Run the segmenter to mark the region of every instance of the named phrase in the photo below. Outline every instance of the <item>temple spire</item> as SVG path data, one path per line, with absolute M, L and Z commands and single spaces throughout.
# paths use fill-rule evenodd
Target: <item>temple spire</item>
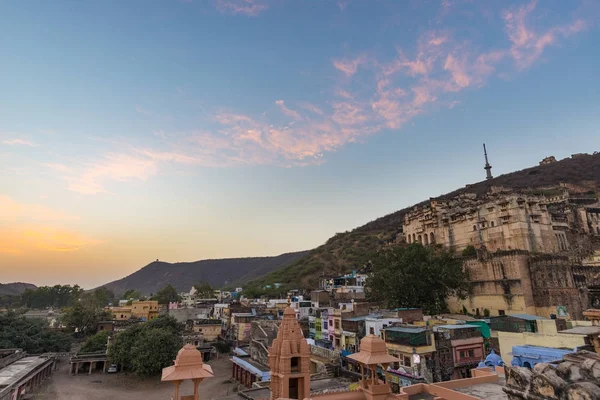
M 492 179 L 493 177 L 491 173 L 491 168 L 493 167 L 489 164 L 488 159 L 485 142 L 483 145 L 484 151 L 485 161 L 485 165 L 484 169 L 486 170 L 486 179 Z

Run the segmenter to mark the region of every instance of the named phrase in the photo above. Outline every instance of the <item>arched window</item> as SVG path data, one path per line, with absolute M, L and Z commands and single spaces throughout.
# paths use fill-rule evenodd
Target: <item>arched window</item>
M 412 236 L 409 234 L 407 237 L 407 243 L 410 244 L 411 242 Z
M 416 241 L 416 236 L 413 232 L 412 237 L 412 243 L 415 243 Z
M 491 227 L 494 227 L 495 225 L 495 221 L 491 221 Z
M 420 235 L 418 235 L 418 242 L 421 243 L 422 243 L 422 236 Z
M 476 231 L 477 229 L 477 225 L 473 225 L 473 231 Z
M 429 241 L 428 240 L 428 235 L 426 232 L 423 237 L 424 241 L 424 244 L 427 245 Z
M 431 232 L 430 235 L 430 242 L 431 244 L 435 243 L 435 237 L 433 232 Z

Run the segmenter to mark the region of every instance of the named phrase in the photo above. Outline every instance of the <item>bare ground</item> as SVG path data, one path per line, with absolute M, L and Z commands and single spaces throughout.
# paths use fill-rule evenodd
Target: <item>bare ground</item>
M 130 400 L 170 400 L 173 393 L 173 385 L 169 383 L 160 383 L 160 377 L 142 379 L 125 373 L 104 374 L 100 371 L 94 372 L 90 375 L 80 373 L 78 376 L 72 376 L 69 372 L 69 365 L 67 360 L 63 360 L 60 364 L 59 370 L 53 374 L 52 378 L 42 385 L 35 396 L 35 400 L 100 400 L 126 398 Z M 212 367 L 215 376 L 202 382 L 199 388 L 202 399 L 216 399 L 235 393 L 236 383 L 228 383 L 231 376 L 231 363 L 227 356 L 220 356 L 218 360 L 214 359 L 207 363 Z M 181 385 L 180 395 L 193 394 L 193 385 L 188 381 Z

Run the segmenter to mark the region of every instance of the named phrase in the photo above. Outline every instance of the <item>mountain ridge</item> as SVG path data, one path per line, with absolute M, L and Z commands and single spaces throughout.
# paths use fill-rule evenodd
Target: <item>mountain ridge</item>
M 0 296 L 18 296 L 22 294 L 25 290 L 30 289 L 35 289 L 38 287 L 35 285 L 30 283 L 20 282 L 14 282 L 10 283 L 5 283 L 7 284 L 0 283 Z
M 158 260 L 150 263 L 140 269 L 125 277 L 100 286 L 111 290 L 118 295 L 129 289 L 136 289 L 147 295 L 155 292 L 168 284 L 172 285 L 179 291 L 188 291 L 194 284 L 204 281 L 216 287 L 221 287 L 225 285 L 232 285 L 254 279 L 271 271 L 295 261 L 305 255 L 308 251 L 300 251 L 281 254 L 277 256 L 215 259 L 210 259 L 187 262 L 170 263 Z

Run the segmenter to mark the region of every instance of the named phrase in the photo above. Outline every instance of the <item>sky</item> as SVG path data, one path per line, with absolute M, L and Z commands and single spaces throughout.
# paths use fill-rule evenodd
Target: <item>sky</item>
M 574 153 L 600 151 L 600 94 L 599 3 L 595 1 L 541 1 L 499 2 L 456 0 L 426 1 L 342 0 L 7 0 L 0 3 L 0 282 L 24 281 L 36 284 L 77 284 L 89 288 L 126 276 L 156 259 L 172 262 L 216 258 L 272 255 L 314 248 L 338 232 L 347 231 L 383 215 L 485 178 L 482 143 L 486 143 L 494 176 L 532 166 L 550 154 L 562 159 Z

